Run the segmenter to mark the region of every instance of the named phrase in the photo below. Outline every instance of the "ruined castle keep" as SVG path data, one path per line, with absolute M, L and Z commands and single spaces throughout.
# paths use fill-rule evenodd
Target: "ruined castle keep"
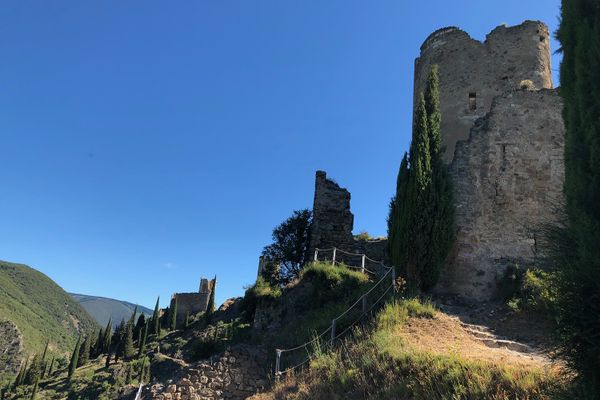
M 177 315 L 176 319 L 178 324 L 184 323 L 187 316 L 192 316 L 200 312 L 204 312 L 207 310 L 210 296 L 216 284 L 216 278 L 212 280 L 209 280 L 205 278 L 201 278 L 200 284 L 198 292 L 186 293 L 176 293 L 171 296 L 170 309 L 173 310 L 177 300 Z
M 564 129 L 561 100 L 552 84 L 548 27 L 541 22 L 527 21 L 520 25 L 512 27 L 499 26 L 489 33 L 484 42 L 476 41 L 459 28 L 447 28 L 436 31 L 426 39 L 415 62 L 415 100 L 423 88 L 431 66 L 437 64 L 439 68 L 442 137 L 445 148 L 444 158 L 448 162 L 453 180 L 457 232 L 455 245 L 437 288 L 438 292 L 478 300 L 492 298 L 507 266 L 516 264 L 524 266 L 534 260 L 536 248 L 536 232 L 542 224 L 554 220 L 553 210 L 560 200 L 564 178 L 563 150 L 564 144 Z
M 454 27 L 439 29 L 426 39 L 415 62 L 414 96 L 416 109 L 418 96 L 424 88 L 432 65 L 437 64 L 439 68 L 440 101 L 444 155 L 453 180 L 455 205 L 456 241 L 436 289 L 437 293 L 457 296 L 473 300 L 486 300 L 494 297 L 498 283 L 509 265 L 525 266 L 535 259 L 537 232 L 541 224 L 555 220 L 554 208 L 560 203 L 564 178 L 563 148 L 564 144 L 564 129 L 561 100 L 552 84 L 548 27 L 541 22 L 527 21 L 515 27 L 499 26 L 488 34 L 484 42 L 472 39 L 466 32 Z M 350 193 L 327 178 L 326 173 L 318 170 L 316 177 L 311 250 L 335 246 L 368 253 L 375 259 L 382 259 L 386 244 L 384 240 L 364 245 L 352 237 L 353 216 L 350 210 Z

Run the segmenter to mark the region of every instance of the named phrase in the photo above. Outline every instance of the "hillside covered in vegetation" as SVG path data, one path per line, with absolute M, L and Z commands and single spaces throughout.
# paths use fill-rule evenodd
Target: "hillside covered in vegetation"
M 9 320 L 17 326 L 23 337 L 25 356 L 43 352 L 47 341 L 49 352 L 59 356 L 69 355 L 79 335 L 93 331 L 98 326 L 90 315 L 58 285 L 44 274 L 28 266 L 0 261 L 0 320 Z

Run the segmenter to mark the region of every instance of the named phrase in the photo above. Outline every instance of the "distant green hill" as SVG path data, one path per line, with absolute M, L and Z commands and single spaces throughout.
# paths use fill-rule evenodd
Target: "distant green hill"
M 47 276 L 36 270 L 25 265 L 0 261 L 0 321 L 8 320 L 16 324 L 23 336 L 25 353 L 30 354 L 42 352 L 48 339 L 50 351 L 56 354 L 67 354 L 71 352 L 79 334 L 93 331 L 99 327 L 90 315 L 59 286 Z
M 121 320 L 130 318 L 132 313 L 136 306 L 135 304 L 128 302 L 109 298 L 79 294 L 69 293 L 101 326 L 105 326 L 110 317 L 114 323 L 113 326 L 114 328 Z M 137 315 L 142 313 L 149 317 L 154 311 L 149 308 L 137 305 Z

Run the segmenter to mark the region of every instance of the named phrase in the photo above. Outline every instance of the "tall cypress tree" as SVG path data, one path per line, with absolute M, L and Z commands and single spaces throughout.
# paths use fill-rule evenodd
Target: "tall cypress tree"
M 102 348 L 101 353 L 109 353 L 111 344 L 112 336 L 113 332 L 112 331 L 112 319 L 109 319 L 109 320 L 106 327 L 104 331 L 104 337 L 102 341 Z
M 160 295 L 157 299 L 155 307 L 153 314 L 152 320 L 154 328 L 153 332 L 156 336 L 160 336 L 160 312 L 159 305 Z
M 177 322 L 178 304 L 178 300 L 176 296 L 174 300 L 174 305 L 171 310 L 170 330 L 173 331 L 177 329 Z
M 600 5 L 597 0 L 562 0 L 561 21 L 557 36 L 561 43 L 563 56 L 560 72 L 561 82 L 560 94 L 564 102 L 563 116 L 566 130 L 564 159 L 565 163 L 565 182 L 564 187 L 567 221 L 564 233 L 559 240 L 563 242 L 554 248 L 560 248 L 560 261 L 557 265 L 557 319 L 563 356 L 579 373 L 591 399 L 600 392 L 600 283 L 600 82 Z
M 206 311 L 204 315 L 206 323 L 208 324 L 212 322 L 213 312 L 214 314 L 215 308 L 215 295 L 217 279 L 216 274 L 214 278 L 211 282 L 211 290 L 207 307 Z
M 447 167 L 442 161 L 441 118 L 439 103 L 439 87 L 437 66 L 433 66 L 429 74 L 425 92 L 420 94 L 414 120 L 412 140 L 408 158 L 404 155 L 398 175 L 395 195 L 392 199 L 388 219 L 388 248 L 391 260 L 394 265 L 405 269 L 410 291 L 427 290 L 434 286 L 439 278 L 440 271 L 452 244 L 454 235 L 454 214 L 451 183 Z
M 134 309 L 130 318 L 129 323 L 133 326 L 134 326 L 136 321 L 135 319 L 137 312 L 138 307 L 139 306 L 135 305 Z
M 148 331 L 148 323 L 146 323 L 143 328 L 141 334 L 140 332 L 140 337 L 138 341 L 139 342 L 138 347 L 138 359 L 142 356 L 146 343 Z
M 77 365 L 79 367 L 85 365 L 89 360 L 91 341 L 90 336 L 86 336 L 80 349 L 79 358 L 78 356 Z
M 72 354 L 71 357 L 68 372 L 68 379 L 70 380 L 72 377 L 77 367 L 77 364 L 79 359 L 79 355 L 81 343 L 81 337 L 79 337 Z
M 438 281 L 444 263 L 450 251 L 455 238 L 454 207 L 452 184 L 448 169 L 442 159 L 441 116 L 439 97 L 438 65 L 433 65 L 429 74 L 425 92 L 425 105 L 427 112 L 431 173 L 430 186 L 428 190 L 426 211 L 428 215 L 428 225 L 429 249 L 426 254 L 425 265 L 422 271 L 422 289 L 432 288 Z

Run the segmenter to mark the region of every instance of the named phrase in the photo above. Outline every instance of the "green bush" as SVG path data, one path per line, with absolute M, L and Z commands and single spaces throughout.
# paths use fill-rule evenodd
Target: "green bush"
M 553 279 L 551 273 L 535 268 L 531 268 L 523 271 L 516 267 L 513 271 L 513 278 L 506 278 L 504 289 L 506 290 L 505 294 L 509 307 L 515 311 L 531 311 L 543 313 L 550 311 L 554 302 L 553 287 L 552 289 Z

